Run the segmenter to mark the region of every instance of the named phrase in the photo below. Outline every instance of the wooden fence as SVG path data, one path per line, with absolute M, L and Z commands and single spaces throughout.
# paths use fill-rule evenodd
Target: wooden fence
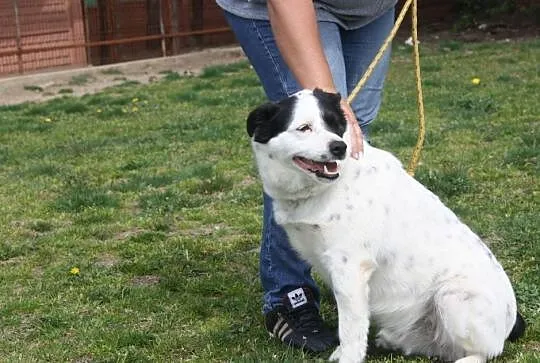
M 72 67 L 107 64 L 139 59 L 175 55 L 198 48 L 221 45 L 234 42 L 234 38 L 224 19 L 222 12 L 213 0 L 0 0 L 0 75 L 16 73 L 20 74 L 47 68 Z

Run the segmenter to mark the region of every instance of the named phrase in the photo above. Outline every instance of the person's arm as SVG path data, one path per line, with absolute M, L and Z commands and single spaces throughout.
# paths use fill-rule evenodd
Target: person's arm
M 268 9 L 271 26 L 278 47 L 282 56 L 301 87 L 308 89 L 319 88 L 327 92 L 337 93 L 330 69 L 321 44 L 315 10 L 312 0 L 268 0 Z M 342 99 L 342 108 L 350 126 L 351 138 L 351 152 L 353 157 L 358 158 L 363 149 L 362 144 L 362 135 L 355 116 L 347 101 Z
M 268 0 L 268 9 L 270 21 L 276 42 L 282 56 L 302 88 L 312 89 L 316 87 L 320 88 L 327 92 L 337 92 L 320 40 L 315 10 L 312 0 Z

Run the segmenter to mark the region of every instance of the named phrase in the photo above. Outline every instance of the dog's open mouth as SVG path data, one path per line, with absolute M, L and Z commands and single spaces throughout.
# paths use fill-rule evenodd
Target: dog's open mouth
M 300 168 L 308 172 L 314 173 L 318 177 L 329 179 L 335 179 L 339 177 L 338 166 L 337 162 L 333 161 L 325 162 L 320 162 L 312 160 L 298 156 L 294 156 L 293 160 Z

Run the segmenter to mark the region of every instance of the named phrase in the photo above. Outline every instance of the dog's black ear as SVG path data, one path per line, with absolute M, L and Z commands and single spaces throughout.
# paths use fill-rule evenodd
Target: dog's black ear
M 342 98 L 340 93 L 334 93 L 326 92 L 318 88 L 315 88 L 313 92 L 315 96 L 319 98 L 320 99 L 322 98 L 338 104 L 341 102 L 341 98 Z
M 260 106 L 251 112 L 250 113 L 247 119 L 247 131 L 249 136 L 253 137 L 256 132 L 258 128 L 266 122 L 267 123 L 277 114 L 280 108 L 278 104 L 272 103 L 267 103 Z
M 321 114 L 327 129 L 332 132 L 342 137 L 346 129 L 346 118 L 341 106 L 341 95 L 338 93 L 331 93 L 323 91 L 319 89 L 315 89 L 313 93 L 317 100 L 321 111 Z

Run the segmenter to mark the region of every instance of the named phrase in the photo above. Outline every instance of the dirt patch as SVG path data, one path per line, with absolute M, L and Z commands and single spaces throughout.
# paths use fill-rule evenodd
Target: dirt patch
M 137 82 L 143 84 L 154 82 L 166 77 L 168 72 L 175 72 L 181 75 L 199 74 L 205 67 L 230 63 L 247 59 L 239 46 L 216 48 L 170 57 L 128 62 L 111 65 L 42 73 L 0 79 L 0 105 L 6 105 L 24 102 L 39 102 L 66 95 L 79 96 L 85 94 L 98 92 L 108 87 L 128 82 Z M 447 41 L 480 42 L 507 42 L 539 37 L 540 29 L 535 26 L 515 26 L 510 23 L 493 22 L 481 23 L 474 27 L 460 31 L 448 30 L 448 24 L 440 24 L 433 22 L 420 27 L 420 41 L 428 43 Z M 410 35 L 409 27 L 403 24 L 394 42 L 401 45 Z
M 133 229 L 125 231 L 120 232 L 115 235 L 114 239 L 117 240 L 124 240 L 132 237 L 137 236 L 145 232 L 147 232 L 147 230 L 140 228 L 133 228 Z
M 95 263 L 96 266 L 102 268 L 111 268 L 116 266 L 120 263 L 120 259 L 118 257 L 108 254 L 103 254 Z
M 138 276 L 131 279 L 131 284 L 138 287 L 145 286 L 149 286 L 158 284 L 160 282 L 160 278 L 159 276 L 151 275 L 147 275 L 143 276 Z
M 39 102 L 67 95 L 79 96 L 84 94 L 95 93 L 108 87 L 128 82 L 137 82 L 143 84 L 158 81 L 171 72 L 175 72 L 181 75 L 199 74 L 205 67 L 231 63 L 245 59 L 243 52 L 239 47 L 219 47 L 172 57 L 160 58 L 109 65 L 27 75 L 0 79 L 0 105 L 7 105 L 25 102 Z

